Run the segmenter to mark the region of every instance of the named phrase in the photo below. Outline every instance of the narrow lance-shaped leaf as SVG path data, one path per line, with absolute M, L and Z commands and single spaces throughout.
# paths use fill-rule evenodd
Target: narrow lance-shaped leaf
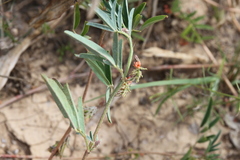
M 118 63 L 117 64 L 120 69 L 122 69 L 122 60 L 123 54 L 122 54 L 123 40 L 121 39 L 119 40 L 118 49 L 119 49 L 118 52 Z
M 77 40 L 81 43 L 92 53 L 103 57 L 111 63 L 111 65 L 115 66 L 115 64 L 114 60 L 108 52 L 100 46 L 92 41 L 87 39 L 84 37 L 80 35 L 74 33 L 70 31 L 63 31 L 67 34 L 73 38 Z
M 141 27 L 140 30 L 142 30 L 155 23 L 165 19 L 165 18 L 169 16 L 165 15 L 159 15 L 161 16 L 157 16 L 150 18 L 146 21 L 144 23 Z
M 94 137 L 91 131 L 90 130 L 89 136 L 90 134 L 91 141 L 94 141 Z
M 63 92 L 62 91 L 62 86 L 57 83 L 56 82 L 55 80 L 51 79 L 44 75 L 42 75 L 42 77 L 47 85 L 47 86 L 53 97 L 53 98 L 62 114 L 63 114 L 64 118 L 69 118 L 67 113 L 63 106 L 66 105 L 66 106 L 69 105 Z M 65 99 L 66 101 L 62 100 Z
M 130 36 L 132 32 L 133 18 L 133 16 L 135 8 L 132 8 L 129 15 L 128 22 L 128 28 L 129 32 L 128 30 Z
M 212 105 L 212 98 L 210 98 L 207 110 L 201 123 L 200 127 L 203 127 L 205 125 L 209 118 L 211 113 Z
M 74 112 L 73 107 L 76 107 L 72 104 L 74 103 L 69 101 L 73 98 L 69 97 L 70 93 L 67 93 L 67 88 L 63 89 L 65 88 L 56 80 L 51 79 L 46 76 L 42 75 L 42 77 L 46 83 L 57 105 L 59 109 L 62 113 L 64 117 L 69 119 L 71 122 L 73 128 L 76 129 L 77 129 L 78 125 L 77 124 L 76 114 L 75 116 L 73 112 Z
M 71 107 L 70 110 L 71 117 L 69 117 L 71 122 L 75 125 L 75 129 L 78 129 L 79 124 L 78 126 L 79 119 L 76 106 L 75 107 L 74 102 L 69 88 L 68 84 L 65 84 L 63 87 L 62 91 L 63 91 L 66 96 L 67 99 L 69 104 L 70 104 L 69 106 Z
M 221 134 L 221 130 L 219 130 L 218 134 L 214 137 L 212 143 L 214 144 L 217 140 L 220 134 Z
M 74 31 L 78 26 L 80 22 L 80 14 L 79 5 L 77 1 L 74 6 L 74 16 L 73 27 Z
M 86 24 L 89 22 L 85 21 L 84 24 L 81 34 L 81 36 L 85 36 L 88 32 L 89 30 L 89 26 Z
M 128 17 L 129 19 L 128 15 L 129 15 L 128 5 L 128 1 L 127 0 L 123 0 L 123 7 L 122 12 L 123 20 L 125 27 L 129 28 L 128 27 L 129 23 L 128 25 L 129 20 Z
M 197 24 L 194 26 L 198 29 L 212 30 L 215 29 L 213 27 L 208 25 L 202 24 Z
M 192 151 L 192 147 L 190 147 L 188 151 L 181 159 L 182 160 L 189 160 L 189 156 L 191 155 Z
M 106 104 L 107 103 L 110 97 L 111 92 L 111 88 L 109 87 L 107 87 L 106 96 L 105 95 L 106 100 Z M 107 113 L 107 118 L 110 123 L 112 123 L 110 109 L 110 108 L 109 106 Z
M 79 97 L 78 104 L 78 109 L 77 107 L 78 112 L 79 122 L 79 128 L 82 133 L 82 134 L 86 135 L 85 126 L 84 115 L 84 111 L 83 106 L 82 97 Z
M 132 32 L 132 36 L 136 39 L 138 39 L 142 41 L 144 41 L 144 37 L 139 34 L 135 32 Z
M 93 22 L 88 22 L 87 25 L 90 26 L 101 29 L 102 30 L 111 31 L 109 32 L 113 32 L 115 31 L 111 28 L 105 25 Z
M 113 37 L 113 41 L 112 52 L 113 58 L 119 68 L 118 64 L 119 62 L 119 54 L 118 56 L 119 52 L 118 54 L 119 48 L 118 43 L 119 45 L 118 40 L 118 33 L 114 33 Z
M 216 136 L 214 135 L 207 136 L 203 135 L 204 136 L 201 136 L 197 142 L 199 143 L 203 143 L 210 140 Z
M 116 10 L 116 5 L 117 1 L 114 1 L 111 11 L 111 21 L 114 28 L 117 29 L 116 20 L 115 14 Z
M 202 38 L 201 36 L 202 40 L 205 40 L 203 41 L 207 40 L 211 40 L 215 38 L 214 36 L 202 36 Z
M 107 78 L 111 85 L 112 83 L 113 85 L 112 78 L 112 74 L 110 65 L 106 65 L 105 63 L 104 67 L 104 71 Z
M 172 3 L 171 7 L 171 11 L 175 13 L 176 12 L 180 12 L 180 6 L 179 2 L 180 4 L 179 0 L 174 0 Z
M 107 86 L 111 85 L 109 81 L 105 75 L 104 71 L 98 64 L 98 63 L 89 59 L 85 59 L 90 68 L 91 68 L 96 75 L 99 79 L 101 81 Z
M 118 11 L 117 21 L 118 23 L 118 29 L 121 30 L 122 30 L 122 22 L 123 24 L 122 15 L 122 8 L 119 4 Z
M 181 36 L 185 36 L 192 31 L 192 26 L 193 28 L 192 24 L 190 24 L 186 27 L 188 28 L 185 28 L 183 32 L 182 31 Z
M 205 16 L 200 16 L 198 17 L 193 19 L 194 24 L 195 23 L 205 18 Z
M 107 63 L 105 64 L 111 65 L 111 63 L 107 61 L 106 62 L 104 58 L 99 56 L 95 54 L 89 53 L 81 53 L 79 54 L 75 54 L 76 57 L 87 59 L 90 59 L 94 61 L 98 61 L 102 63 Z
M 106 9 L 110 11 L 111 9 L 110 5 L 108 4 L 110 3 L 105 0 L 102 0 L 102 1 L 104 5 L 105 8 L 106 6 Z
M 136 15 L 141 14 L 144 9 L 146 5 L 146 2 L 141 3 L 136 9 L 135 7 L 135 9 L 133 17 L 135 18 Z
M 138 14 L 134 17 L 133 24 L 133 28 L 136 28 L 139 24 L 142 18 L 142 15 Z
M 197 12 L 195 11 L 192 12 L 186 15 L 186 18 L 189 19 L 194 16 Z
M 212 127 L 219 121 L 220 117 L 217 117 L 209 123 L 209 129 Z
M 116 30 L 118 29 L 115 27 L 113 26 L 115 26 L 111 20 L 110 15 L 107 13 L 106 13 L 100 9 L 98 8 L 95 10 L 97 15 L 103 20 L 105 24 L 111 28 L 111 29 L 115 31 Z

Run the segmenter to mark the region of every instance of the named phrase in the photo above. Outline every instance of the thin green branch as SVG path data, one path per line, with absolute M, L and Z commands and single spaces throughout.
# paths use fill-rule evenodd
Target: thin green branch
M 130 50 L 128 58 L 127 65 L 124 72 L 124 77 L 126 77 L 127 76 L 132 62 L 133 54 L 133 44 L 132 39 L 130 35 L 122 31 L 119 31 L 117 32 L 123 35 L 128 39 L 129 43 Z
M 105 108 L 100 118 L 96 128 L 94 132 L 93 137 L 94 142 L 90 142 L 88 146 L 88 148 L 85 152 L 83 156 L 82 160 L 84 160 L 87 156 L 96 146 L 95 147 L 95 143 L 97 136 L 97 135 L 101 126 L 106 115 L 108 110 L 111 105 L 111 103 L 113 99 L 118 92 L 122 86 L 123 85 L 123 81 L 121 81 L 114 90 L 109 99 L 107 103 L 106 104 Z
M 106 106 L 102 114 L 95 130 L 93 136 L 94 141 L 95 141 L 100 128 L 103 122 L 105 116 L 108 110 L 111 105 L 111 103 L 113 99 L 118 92 L 122 86 L 123 82 L 120 82 L 114 90 L 109 99 L 107 103 L 106 102 Z M 93 144 L 90 144 L 90 148 L 91 148 Z

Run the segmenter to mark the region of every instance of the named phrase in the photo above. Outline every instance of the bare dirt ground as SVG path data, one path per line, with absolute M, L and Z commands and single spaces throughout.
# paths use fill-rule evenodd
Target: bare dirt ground
M 76 58 L 73 53 L 79 53 L 84 52 L 84 48 L 75 41 L 64 35 L 63 30 L 71 30 L 72 24 L 72 11 L 68 10 L 54 30 L 47 29 L 47 33 L 41 33 L 21 55 L 9 76 L 20 79 L 9 79 L 0 92 L 0 139 L 0 155 L 31 155 L 33 159 L 46 159 L 50 154 L 47 149 L 62 137 L 69 125 L 69 121 L 63 118 L 48 90 L 44 89 L 38 92 L 29 93 L 29 91 L 45 86 L 40 74 L 43 74 L 68 82 L 75 101 L 82 95 L 86 85 L 89 69 L 82 59 Z M 134 90 L 125 97 L 115 99 L 111 109 L 113 122 L 109 124 L 106 120 L 99 134 L 100 144 L 88 157 L 98 159 L 104 158 L 121 159 L 152 159 L 157 160 L 180 159 L 188 150 L 190 146 L 194 145 L 199 137 L 198 131 L 204 112 L 198 108 L 207 103 L 203 91 L 193 88 L 180 92 L 164 103 L 159 114 L 153 116 L 159 103 L 151 103 L 149 96 L 158 93 L 165 93 L 168 89 L 164 86 Z M 144 77 L 140 83 L 168 79 L 171 70 L 153 70 L 154 67 L 173 64 L 213 64 L 200 44 L 186 43 L 182 45 L 180 33 L 186 26 L 186 22 L 169 12 L 169 18 L 153 26 L 144 49 L 151 49 L 147 51 L 142 51 L 143 42 L 135 41 L 135 52 L 139 55 L 143 66 L 150 69 L 144 72 Z M 240 30 L 233 21 L 230 11 L 222 9 L 224 15 L 218 22 L 213 14 L 213 6 L 205 0 L 195 0 L 190 3 L 182 0 L 182 11 L 190 12 L 196 10 L 198 15 L 206 15 L 205 22 L 217 29 L 211 32 L 215 38 L 206 42 L 217 61 L 222 61 L 222 52 L 229 58 L 233 57 L 236 48 L 240 43 Z M 8 54 L 11 49 L 18 46 L 21 41 L 28 36 L 29 27 L 28 21 L 40 12 L 46 5 L 48 1 L 32 1 L 27 2 L 13 1 L 3 3 L 4 15 L 11 25 L 9 26 L 14 36 L 20 39 L 15 43 L 7 43 L 8 48 L 2 49 L 0 57 Z M 235 139 L 229 137 L 233 128 L 228 126 L 232 124 L 239 126 L 239 121 L 233 121 L 229 107 L 223 105 L 219 105 L 221 112 L 222 120 L 209 133 L 215 134 L 221 129 L 219 153 L 222 159 L 235 160 L 240 160 L 239 148 L 238 131 Z M 72 132 L 69 139 L 69 143 L 64 153 L 63 157 L 81 157 L 85 151 L 85 147 L 82 138 L 78 135 Z M 88 106 L 96 106 L 99 111 L 86 123 L 88 132 L 94 129 L 103 109 L 104 97 L 85 104 Z M 86 101 L 105 93 L 104 87 L 95 76 L 88 91 Z M 203 74 L 201 69 L 183 69 L 172 72 L 175 78 L 195 78 Z M 168 51 L 181 52 L 178 57 L 169 55 L 165 57 L 161 55 L 156 59 L 159 47 Z M 172 4 L 168 1 L 159 1 L 156 14 L 166 14 L 163 6 Z M 98 29 L 91 29 L 90 36 L 97 41 L 101 33 Z M 23 98 L 8 105 L 2 105 L 10 99 L 18 96 L 29 94 Z M 197 154 L 203 152 L 208 144 L 196 145 Z M 110 38 L 111 34 L 106 34 L 104 47 L 108 48 L 111 44 Z M 146 15 L 151 14 L 153 2 L 149 0 Z M 219 0 L 215 2 L 227 6 L 227 2 Z M 230 93 L 225 85 L 223 84 L 223 92 Z M 240 8 L 239 1 L 234 1 L 235 7 Z M 240 13 L 234 13 L 239 23 Z M 75 78 L 69 78 L 72 72 Z M 87 14 L 82 11 L 82 18 Z M 223 118 L 229 116 L 228 122 Z M 129 153 L 138 150 L 137 154 Z M 0 158 L 8 160 L 15 158 Z M 64 49 L 67 45 L 71 48 Z M 196 101 L 203 101 L 197 104 Z M 59 54 L 63 51 L 64 55 Z

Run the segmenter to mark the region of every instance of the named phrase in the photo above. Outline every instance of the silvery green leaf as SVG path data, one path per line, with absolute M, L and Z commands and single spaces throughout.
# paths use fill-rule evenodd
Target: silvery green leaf
M 77 40 L 87 48 L 85 49 L 87 49 L 92 53 L 97 55 L 103 57 L 110 62 L 112 66 L 116 66 L 115 62 L 114 60 L 108 52 L 100 46 L 94 42 L 82 36 L 77 34 L 70 31 L 63 31 L 67 34 L 73 38 Z

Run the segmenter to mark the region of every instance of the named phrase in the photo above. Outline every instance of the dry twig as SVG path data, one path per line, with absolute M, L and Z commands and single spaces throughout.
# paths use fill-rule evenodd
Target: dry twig
M 139 154 L 140 156 L 149 155 L 155 155 L 171 157 L 176 156 L 182 156 L 182 154 L 172 153 L 163 153 L 159 152 L 143 151 L 129 151 L 125 152 L 122 152 L 114 154 L 112 154 L 105 156 L 99 157 L 101 156 L 95 157 L 90 157 L 86 159 L 89 160 L 95 160 L 93 159 L 101 160 L 105 160 L 107 156 L 108 157 L 114 157 L 128 155 L 135 154 Z M 0 155 L 0 158 L 16 158 L 33 159 L 46 159 L 46 157 L 35 156 L 27 155 Z M 77 160 L 82 159 L 79 157 L 63 157 L 62 160 L 70 160 L 79 159 Z
M 240 25 L 235 15 L 235 13 L 231 12 L 230 13 L 232 20 L 233 23 L 239 32 L 240 32 Z M 229 0 L 227 1 L 230 8 L 232 5 L 232 0 Z M 239 11 L 239 13 L 240 13 L 240 12 Z
M 157 16 L 156 15 L 158 3 L 158 0 L 153 0 L 152 7 L 152 13 L 151 17 Z M 148 40 L 153 28 L 153 26 L 150 26 L 148 29 L 148 30 L 143 43 L 142 48 L 143 50 L 145 47 L 146 43 Z
M 227 77 L 223 72 L 222 76 L 224 80 L 228 87 L 231 91 L 234 96 L 238 97 L 238 93 L 237 92 Z M 204 42 L 202 42 L 202 46 L 205 51 L 209 57 L 213 62 L 215 65 L 219 65 L 217 61 L 214 57 L 212 53 L 209 49 Z
M 212 0 L 203 0 L 206 2 L 216 7 L 218 7 L 231 12 L 240 13 L 240 9 L 239 8 L 235 8 L 231 7 L 227 8 L 223 6 Z

